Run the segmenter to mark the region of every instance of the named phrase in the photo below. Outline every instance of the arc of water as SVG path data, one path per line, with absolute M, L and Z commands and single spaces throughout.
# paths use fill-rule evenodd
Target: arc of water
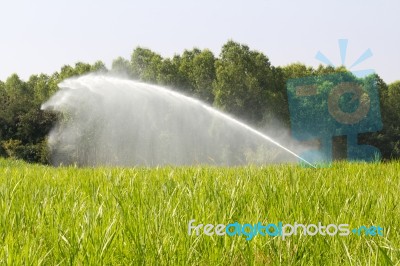
M 208 105 L 200 101 L 165 88 L 161 88 L 164 90 L 168 91 L 172 94 L 178 97 L 183 97 L 188 100 L 199 103 L 203 106 L 202 107 L 215 114 L 235 124 L 240 126 L 250 132 L 262 138 L 263 139 L 268 141 L 280 148 L 291 154 L 313 168 L 317 167 L 311 163 L 297 154 L 274 140 L 270 137 L 260 132 L 246 124 L 224 113 L 219 111 Z M 161 87 L 155 86 L 159 88 Z
M 78 81 L 78 88 L 84 87 L 90 90 L 91 86 L 100 82 L 111 82 L 116 84 L 121 83 L 128 85 L 141 85 L 142 92 L 145 90 L 149 92 L 156 91 L 168 94 L 176 99 L 178 99 L 205 109 L 209 113 L 227 121 L 267 141 L 280 148 L 299 159 L 311 167 L 316 168 L 313 164 L 309 162 L 294 152 L 274 140 L 270 137 L 260 132 L 246 124 L 222 112 L 217 110 L 203 102 L 167 88 L 135 81 L 108 76 L 90 75 L 79 77 L 79 78 L 67 80 L 60 84 L 59 85 L 60 88 L 74 88 L 74 83 Z M 42 109 L 51 108 L 53 105 L 58 104 L 65 99 L 65 95 L 59 92 L 51 100 L 42 105 Z

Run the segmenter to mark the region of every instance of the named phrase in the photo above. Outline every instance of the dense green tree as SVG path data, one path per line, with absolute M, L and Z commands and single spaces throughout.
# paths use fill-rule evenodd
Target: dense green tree
M 2 96 L 5 97 L 4 105 L 5 110 L 2 114 L 2 125 L 0 134 L 2 138 L 0 142 L 3 149 L 10 156 L 15 153 L 21 155 L 26 153 L 26 148 L 34 136 L 30 130 L 26 131 L 31 125 L 31 112 L 35 110 L 34 91 L 30 88 L 29 84 L 22 81 L 16 74 L 12 74 L 5 82 L 4 87 L 6 94 Z M 26 156 L 19 156 L 19 158 L 28 159 Z M 41 129 L 36 127 L 35 131 Z
M 26 84 L 21 80 L 17 74 L 12 74 L 6 81 L 4 85 L 4 87 L 8 95 L 11 99 L 12 100 L 20 99 L 25 101 L 29 99 L 33 96 L 33 92 L 29 90 Z
M 124 75 L 124 76 L 128 77 L 132 77 L 132 69 L 130 61 L 121 57 L 119 57 L 113 61 L 112 64 L 111 72 Z
M 2 108 L 0 108 L 0 156 L 6 156 L 5 150 L 4 149 L 1 144 L 1 141 L 5 140 L 6 136 L 6 132 L 8 125 L 7 124 L 8 117 L 7 113 L 8 96 L 6 91 L 4 82 L 0 81 L 0 106 L 2 106 Z
M 50 88 L 50 77 L 44 74 L 39 74 L 41 75 L 32 75 L 29 79 L 27 83 L 27 85 L 32 91 L 33 89 L 34 97 L 34 102 L 39 105 L 47 100 L 51 96 L 52 92 Z
M 56 121 L 57 117 L 54 113 L 40 110 L 42 104 L 58 89 L 57 84 L 66 78 L 85 74 L 94 71 L 98 72 L 107 71 L 103 63 L 99 61 L 92 65 L 84 63 L 77 63 L 74 67 L 68 66 L 64 66 L 59 73 L 57 72 L 50 76 L 42 74 L 38 75 L 32 75 L 26 83 L 15 74 L 10 76 L 5 83 L 0 82 L 0 102 L 3 107 L 0 111 L 0 155 L 7 155 L 12 157 L 19 158 L 32 162 L 39 162 L 46 163 L 48 159 L 46 137 L 49 132 Z
M 56 73 L 54 74 L 57 78 L 60 81 L 77 75 L 74 68 L 68 65 L 64 65 L 61 69 L 60 73 Z
M 396 158 L 400 158 L 400 80 L 389 85 L 387 105 L 385 109 L 390 111 L 392 115 L 388 120 L 389 125 L 390 129 L 390 135 L 389 137 L 391 145 L 389 145 L 388 150 L 392 149 L 391 157 Z
M 194 90 L 195 90 L 194 86 L 193 77 L 194 76 L 193 71 L 193 63 L 195 56 L 201 53 L 200 49 L 195 48 L 192 50 L 185 50 L 180 58 L 179 63 L 179 73 L 181 78 L 179 86 L 182 89 L 190 94 L 194 94 Z
M 317 69 L 314 72 L 313 70 L 314 74 L 318 75 L 322 75 L 333 74 L 339 72 L 346 72 L 347 70 L 342 66 L 341 66 L 337 68 L 334 67 L 329 65 L 327 66 L 319 65 Z
M 81 62 L 77 62 L 74 67 L 67 65 L 63 66 L 61 69 L 60 73 L 56 73 L 54 74 L 58 82 L 71 77 L 78 76 L 90 73 L 91 72 L 106 72 L 107 70 L 103 62 L 99 61 L 98 61 L 93 65 L 89 65 L 91 64 Z
M 269 80 L 270 89 L 268 93 L 268 104 L 266 108 L 262 122 L 260 126 L 263 127 L 272 123 L 277 123 L 279 120 L 279 126 L 288 128 L 290 123 L 286 85 L 287 79 L 284 72 L 282 68 L 271 66 L 272 76 Z
M 383 130 L 373 134 L 365 135 L 362 139 L 369 143 L 370 143 L 380 148 L 383 158 L 390 159 L 396 158 L 400 158 L 400 88 L 400 81 L 392 83 L 388 86 L 378 75 L 376 75 L 377 83 L 380 93 L 381 108 L 381 112 L 383 124 Z
M 177 88 L 180 88 L 181 80 L 179 73 L 179 61 L 175 60 L 175 61 L 168 58 L 167 58 L 163 60 L 162 59 L 162 64 L 160 66 L 158 75 L 157 79 L 157 83 L 158 83 L 165 86 Z
M 96 61 L 92 66 L 91 64 L 90 71 L 90 72 L 103 73 L 109 72 L 108 71 L 108 70 L 104 63 L 101 61 Z
M 192 66 L 192 71 L 188 72 L 190 73 L 189 78 L 191 82 L 194 91 L 194 95 L 205 101 L 209 103 L 214 103 L 213 84 L 216 78 L 215 65 L 216 60 L 214 55 L 211 51 L 206 49 L 195 55 L 193 59 Z
M 133 52 L 131 58 L 131 63 L 132 73 L 133 77 L 139 79 L 143 81 L 149 82 L 156 83 L 158 79 L 158 75 L 162 64 L 162 57 L 158 54 L 155 53 L 150 50 L 145 48 L 137 47 Z
M 81 75 L 88 73 L 92 71 L 92 66 L 89 64 L 81 62 L 79 62 L 75 64 L 75 67 L 73 72 L 78 76 Z
M 213 84 L 215 80 L 215 58 L 212 52 L 206 49 L 202 51 L 196 48 L 192 50 L 185 50 L 182 55 L 176 55 L 171 59 L 164 59 L 160 71 L 158 80 L 160 84 L 170 86 L 190 95 L 212 104 L 214 99 L 213 90 Z
M 30 110 L 33 106 L 32 98 L 34 98 L 33 91 L 34 90 L 30 90 L 26 83 L 19 78 L 17 74 L 12 74 L 6 81 L 4 85 L 7 100 L 6 105 L 6 116 L 7 120 L 6 125 L 7 129 L 4 135 L 5 137 L 9 138 L 16 134 L 17 134 L 17 128 L 19 124 L 20 117 Z
M 250 122 L 255 123 L 259 122 L 263 118 L 269 98 L 268 98 L 271 84 L 270 82 L 273 77 L 270 63 L 268 58 L 260 52 L 250 50 L 248 46 L 239 44 L 230 40 L 223 46 L 219 60 L 216 61 L 216 81 L 214 86 L 215 94 L 215 103 L 222 109 Z
M 294 64 L 290 64 L 279 69 L 281 69 L 282 70 L 285 80 L 297 78 L 305 77 L 313 75 L 315 70 L 311 67 L 309 67 L 303 64 L 299 63 L 292 63 Z
M 388 86 L 386 104 L 386 108 L 391 110 L 390 111 L 391 117 L 389 118 L 393 121 L 399 120 L 400 116 L 400 81 L 398 81 L 393 83 Z M 400 127 L 400 124 L 395 126 Z
M 288 80 L 310 76 L 327 75 L 340 72 L 348 72 L 341 76 L 345 80 L 356 80 L 344 67 L 320 66 L 315 69 L 300 63 L 296 63 L 281 67 L 274 67 L 263 53 L 252 50 L 247 46 L 229 40 L 222 48 L 220 56 L 216 58 L 211 51 L 197 49 L 187 50 L 170 58 L 164 58 L 149 49 L 138 47 L 133 51 L 130 60 L 120 57 L 113 61 L 111 72 L 124 74 L 128 77 L 166 86 L 207 102 L 253 124 L 262 127 L 276 120 L 289 129 L 290 123 L 286 86 Z M 41 74 L 32 76 L 25 82 L 14 73 L 4 82 L 0 82 L 0 152 L 0 156 L 9 156 L 29 161 L 47 163 L 49 154 L 47 148 L 46 137 L 53 125 L 62 117 L 50 112 L 40 110 L 40 105 L 58 90 L 58 84 L 68 78 L 87 74 L 91 72 L 102 73 L 109 72 L 103 62 L 98 61 L 93 64 L 78 62 L 74 66 L 64 65 L 61 70 L 50 75 Z M 383 124 L 383 130 L 372 134 L 361 134 L 359 142 L 369 144 L 379 147 L 385 159 L 400 158 L 400 81 L 387 85 L 377 74 L 375 78 L 379 91 Z M 312 109 L 319 110 L 315 105 Z

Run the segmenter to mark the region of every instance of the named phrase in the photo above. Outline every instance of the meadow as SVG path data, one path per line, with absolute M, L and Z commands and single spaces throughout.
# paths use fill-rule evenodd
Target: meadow
M 313 169 L 290 165 L 232 167 L 228 168 L 203 166 L 193 167 L 125 168 L 106 167 L 102 168 L 53 167 L 29 164 L 19 161 L 0 159 L 0 264 L 22 265 L 396 265 L 400 264 L 400 176 L 400 162 L 366 164 L 339 162 L 325 168 Z M 248 242 L 244 236 L 188 235 L 188 222 L 194 218 L 197 224 L 215 224 L 271 222 L 340 224 L 347 223 L 351 227 L 379 225 L 384 228 L 384 236 L 352 235 L 346 236 L 298 235 L 285 238 L 258 235 Z

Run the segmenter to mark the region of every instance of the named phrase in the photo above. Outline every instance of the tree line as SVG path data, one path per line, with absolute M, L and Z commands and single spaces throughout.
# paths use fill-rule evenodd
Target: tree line
M 67 65 L 51 75 L 41 74 L 31 76 L 26 82 L 14 73 L 4 81 L 0 81 L 0 156 L 23 159 L 29 162 L 49 163 L 50 157 L 46 138 L 51 129 L 60 118 L 59 114 L 40 110 L 41 104 L 51 97 L 58 89 L 57 85 L 64 79 L 93 72 L 114 73 L 145 82 L 166 86 L 190 96 L 197 98 L 257 127 L 264 127 L 273 121 L 279 121 L 283 127 L 290 128 L 290 120 L 286 88 L 286 82 L 290 79 L 318 75 L 347 72 L 344 67 L 321 66 L 313 68 L 297 62 L 286 66 L 273 66 L 266 55 L 258 51 L 252 50 L 246 45 L 231 41 L 224 44 L 218 58 L 208 49 L 202 50 L 195 48 L 169 58 L 165 58 L 149 49 L 138 47 L 133 51 L 130 59 L 119 57 L 113 61 L 111 69 L 107 69 L 104 63 L 100 61 L 90 64 L 80 62 L 72 66 Z M 400 81 L 387 85 L 378 75 L 374 73 L 379 91 L 384 129 L 376 133 L 362 134 L 360 141 L 380 148 L 384 159 L 396 159 L 400 157 Z

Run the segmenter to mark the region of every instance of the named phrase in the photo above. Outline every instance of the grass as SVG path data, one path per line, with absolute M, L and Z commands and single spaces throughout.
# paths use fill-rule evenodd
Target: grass
M 258 167 L 253 166 L 233 168 L 201 167 L 123 168 L 82 168 L 66 167 L 56 168 L 26 164 L 20 161 L 0 160 L 0 264 L 17 265 L 111 265 L 269 265 L 400 265 L 400 176 L 400 162 L 367 164 L 359 163 L 335 163 L 330 168 L 312 169 L 289 165 Z M 283 240 L 279 237 L 258 236 L 247 242 L 244 236 L 222 236 L 188 235 L 188 221 L 195 218 L 197 224 L 215 224 L 271 222 L 297 223 L 348 223 L 351 227 L 379 225 L 384 228 L 384 236 L 301 236 L 292 236 Z

